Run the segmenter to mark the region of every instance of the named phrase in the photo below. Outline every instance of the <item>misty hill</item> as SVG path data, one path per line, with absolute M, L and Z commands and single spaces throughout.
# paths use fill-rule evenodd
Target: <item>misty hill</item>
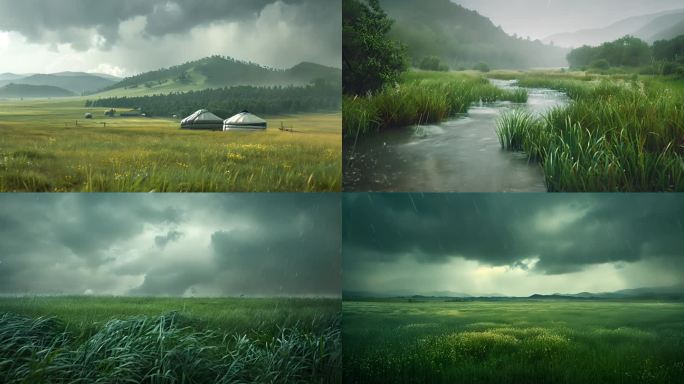
M 11 83 L 0 88 L 0 98 L 40 98 L 63 97 L 76 96 L 73 92 L 65 89 L 53 86 L 18 84 Z
M 0 81 L 8 81 L 20 79 L 28 76 L 26 75 L 22 75 L 11 73 L 2 73 L 4 74 L 0 74 Z
M 403 299 L 453 301 L 457 302 L 466 301 L 494 301 L 517 300 L 617 300 L 643 299 L 666 300 L 684 300 L 684 285 L 674 285 L 676 286 L 656 287 L 646 287 L 599 293 L 583 292 L 574 294 L 566 293 L 542 294 L 535 294 L 525 297 L 506 296 L 497 294 L 493 294 L 474 296 L 468 294 L 451 292 L 448 291 L 418 294 L 409 294 L 400 292 L 386 293 L 381 294 L 361 291 L 343 291 L 343 298 L 352 300 L 357 299 Z
M 555 45 L 566 47 L 578 47 L 584 45 L 596 46 L 608 41 L 612 41 L 617 39 L 626 35 L 632 35 L 648 42 L 665 39 L 671 39 L 679 35 L 684 33 L 684 9 L 683 9 L 638 16 L 625 19 L 610 25 L 604 28 L 588 29 L 573 32 L 557 34 L 548 37 L 542 40 L 547 43 L 554 42 Z
M 77 72 L 63 72 L 52 74 L 37 74 L 25 76 L 15 75 L 14 79 L 7 79 L 0 82 L 0 86 L 11 83 L 39 86 L 50 86 L 65 89 L 76 94 L 89 93 L 97 91 L 116 83 L 117 80 L 106 77 L 108 75 L 92 74 Z
M 660 40 L 667 40 L 672 39 L 680 35 L 684 34 L 684 9 L 678 12 L 661 16 L 657 18 L 636 32 L 635 35 L 650 43 Z
M 425 57 L 437 56 L 454 70 L 461 66 L 468 68 L 479 62 L 484 62 L 495 68 L 555 67 L 566 65 L 565 56 L 568 50 L 546 45 L 539 41 L 531 41 L 508 35 L 501 28 L 494 25 L 491 20 L 474 11 L 465 8 L 448 0 L 436 0 L 420 2 L 413 0 L 381 0 L 381 6 L 395 22 L 391 34 L 393 38 L 407 45 L 408 51 L 415 65 Z
M 593 293 L 587 292 L 583 292 L 575 294 L 561 294 L 557 293 L 552 295 L 541 295 L 537 294 L 530 296 L 530 298 L 543 299 L 551 298 L 552 299 L 678 299 L 684 299 L 684 286 L 680 285 L 675 286 L 659 287 L 645 287 L 633 289 L 628 289 L 611 292 Z
M 148 72 L 126 78 L 120 82 L 112 85 L 104 89 L 110 93 L 145 94 L 168 93 L 176 91 L 195 90 L 233 86 L 247 85 L 256 86 L 286 86 L 291 85 L 300 86 L 310 84 L 316 80 L 337 84 L 341 82 L 341 70 L 313 63 L 304 62 L 285 70 L 265 67 L 254 63 L 241 61 L 226 57 L 218 56 L 213 56 L 171 67 Z

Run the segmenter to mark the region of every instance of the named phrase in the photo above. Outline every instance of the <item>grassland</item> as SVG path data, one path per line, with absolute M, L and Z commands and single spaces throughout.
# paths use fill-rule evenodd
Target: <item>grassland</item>
M 351 383 L 586 383 L 679 383 L 684 374 L 684 302 L 605 302 L 547 301 L 469 302 L 343 301 L 344 382 Z
M 573 101 L 570 105 L 551 110 L 542 117 L 536 117 L 521 111 L 514 111 L 501 117 L 497 129 L 503 148 L 527 153 L 530 158 L 539 161 L 544 171 L 549 191 L 580 192 L 611 192 L 684 191 L 684 91 L 681 80 L 659 77 L 640 77 L 636 75 L 592 75 L 581 73 L 533 72 L 529 73 L 498 73 L 494 77 L 518 79 L 519 86 L 549 88 L 565 92 Z
M 0 382 L 7 383 L 121 383 L 125 382 L 146 383 L 335 383 L 341 381 L 341 351 L 339 321 L 340 303 L 333 299 L 199 299 L 53 297 L 0 298 Z
M 346 139 L 356 140 L 360 137 L 387 129 L 407 127 L 411 125 L 438 122 L 456 114 L 465 112 L 472 103 L 481 101 L 488 102 L 499 100 L 507 100 L 517 102 L 527 102 L 527 94 L 526 90 L 507 91 L 490 84 L 487 79 L 475 72 L 446 72 L 413 71 L 402 74 L 401 82 L 394 87 L 386 87 L 375 94 L 363 96 L 344 96 L 343 101 L 343 132 Z
M 253 191 L 339 191 L 341 187 L 341 116 L 338 112 L 284 116 L 264 116 L 270 126 L 266 132 L 230 132 L 188 131 L 179 129 L 179 121 L 169 119 L 104 117 L 104 109 L 86 109 L 82 99 L 63 100 L 0 101 L 0 191 L 27 191 L 196 192 Z M 84 112 L 93 112 L 94 120 L 83 120 Z M 280 132 L 281 123 L 296 132 Z

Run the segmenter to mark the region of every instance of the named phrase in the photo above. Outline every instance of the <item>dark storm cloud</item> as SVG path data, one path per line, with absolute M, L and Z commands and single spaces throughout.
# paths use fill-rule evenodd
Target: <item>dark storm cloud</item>
M 631 262 L 651 258 L 670 260 L 673 267 L 683 271 L 684 245 L 684 198 L 677 195 L 512 195 L 490 194 L 475 195 L 395 194 L 356 194 L 344 196 L 343 239 L 345 268 L 353 269 L 364 263 L 377 261 L 390 263 L 407 256 L 424 263 L 445 263 L 456 256 L 494 266 L 515 266 L 546 274 L 560 274 L 579 271 L 590 265 L 612 262 Z M 538 262 L 532 266 L 525 261 L 537 258 Z
M 94 29 L 105 39 L 104 48 L 111 47 L 119 39 L 119 25 L 124 21 L 139 16 L 147 17 L 145 32 L 150 36 L 163 36 L 169 34 L 182 34 L 199 25 L 208 24 L 220 21 L 236 21 L 255 20 L 264 7 L 275 2 L 271 0 L 129 0 L 107 1 L 79 0 L 0 0 L 0 30 L 19 32 L 33 42 L 50 43 L 67 43 L 77 50 L 86 50 L 95 44 L 91 34 L 78 32 L 83 29 Z M 334 5 L 336 0 L 281 0 L 282 3 L 295 6 L 298 14 L 297 23 L 306 25 L 313 24 L 325 35 L 336 29 L 329 25 L 339 11 Z
M 132 293 L 138 294 L 155 294 L 180 290 L 184 291 L 194 285 L 210 282 L 225 292 L 236 294 L 280 295 L 317 293 L 331 295 L 340 294 L 340 209 L 339 196 L 334 194 L 306 195 L 294 194 L 284 195 L 261 194 L 256 196 L 246 195 L 239 199 L 216 200 L 213 208 L 230 216 L 235 224 L 232 229 L 220 229 L 209 234 L 212 269 L 201 271 L 193 268 L 186 272 L 185 261 L 175 268 L 156 269 L 147 274 L 144 284 Z
M 6 194 L 0 196 L 0 294 L 23 293 L 81 293 L 87 290 L 102 293 L 149 295 L 179 295 L 194 292 L 216 295 L 254 294 L 265 295 L 310 294 L 337 295 L 340 288 L 340 205 L 339 196 L 334 194 L 229 194 L 207 195 L 72 194 L 64 195 Z

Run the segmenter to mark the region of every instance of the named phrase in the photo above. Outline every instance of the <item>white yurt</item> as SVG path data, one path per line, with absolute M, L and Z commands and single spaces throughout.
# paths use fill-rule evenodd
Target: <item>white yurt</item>
M 204 109 L 200 109 L 189 116 L 181 120 L 181 128 L 188 129 L 197 129 L 220 130 L 223 128 L 223 119 L 217 116 L 209 111 Z
M 234 130 L 262 130 L 267 128 L 267 122 L 257 116 L 252 114 L 245 110 L 235 115 L 228 119 L 223 122 L 223 131 Z

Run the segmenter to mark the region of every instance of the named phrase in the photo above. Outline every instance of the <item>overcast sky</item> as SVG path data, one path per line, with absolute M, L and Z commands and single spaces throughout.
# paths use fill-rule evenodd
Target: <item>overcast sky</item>
M 608 194 L 345 194 L 343 202 L 343 288 L 347 291 L 398 294 L 427 294 L 446 291 L 476 295 L 499 294 L 517 296 L 558 293 L 603 292 L 642 287 L 679 285 L 684 281 L 684 197 L 680 195 Z
M 216 54 L 229 56 L 278 68 L 288 68 L 302 61 L 309 61 L 336 67 L 341 67 L 341 0 L 123 0 L 111 1 L 75 0 L 0 0 L 0 73 L 50 73 L 64 71 L 101 72 L 119 76 L 128 75 L 175 65 Z
M 340 296 L 340 199 L 338 194 L 237 194 L 165 194 L 0 194 L 0 294 L 65 294 L 191 296 L 278 296 L 285 295 L 308 296 Z
M 454 2 L 476 11 L 492 20 L 495 25 L 501 25 L 504 30 L 510 34 L 516 33 L 524 37 L 529 36 L 533 39 L 541 39 L 557 33 L 570 32 L 591 28 L 601 28 L 629 17 L 660 12 L 660 11 L 684 8 L 683 0 L 531 0 L 451 0 Z

